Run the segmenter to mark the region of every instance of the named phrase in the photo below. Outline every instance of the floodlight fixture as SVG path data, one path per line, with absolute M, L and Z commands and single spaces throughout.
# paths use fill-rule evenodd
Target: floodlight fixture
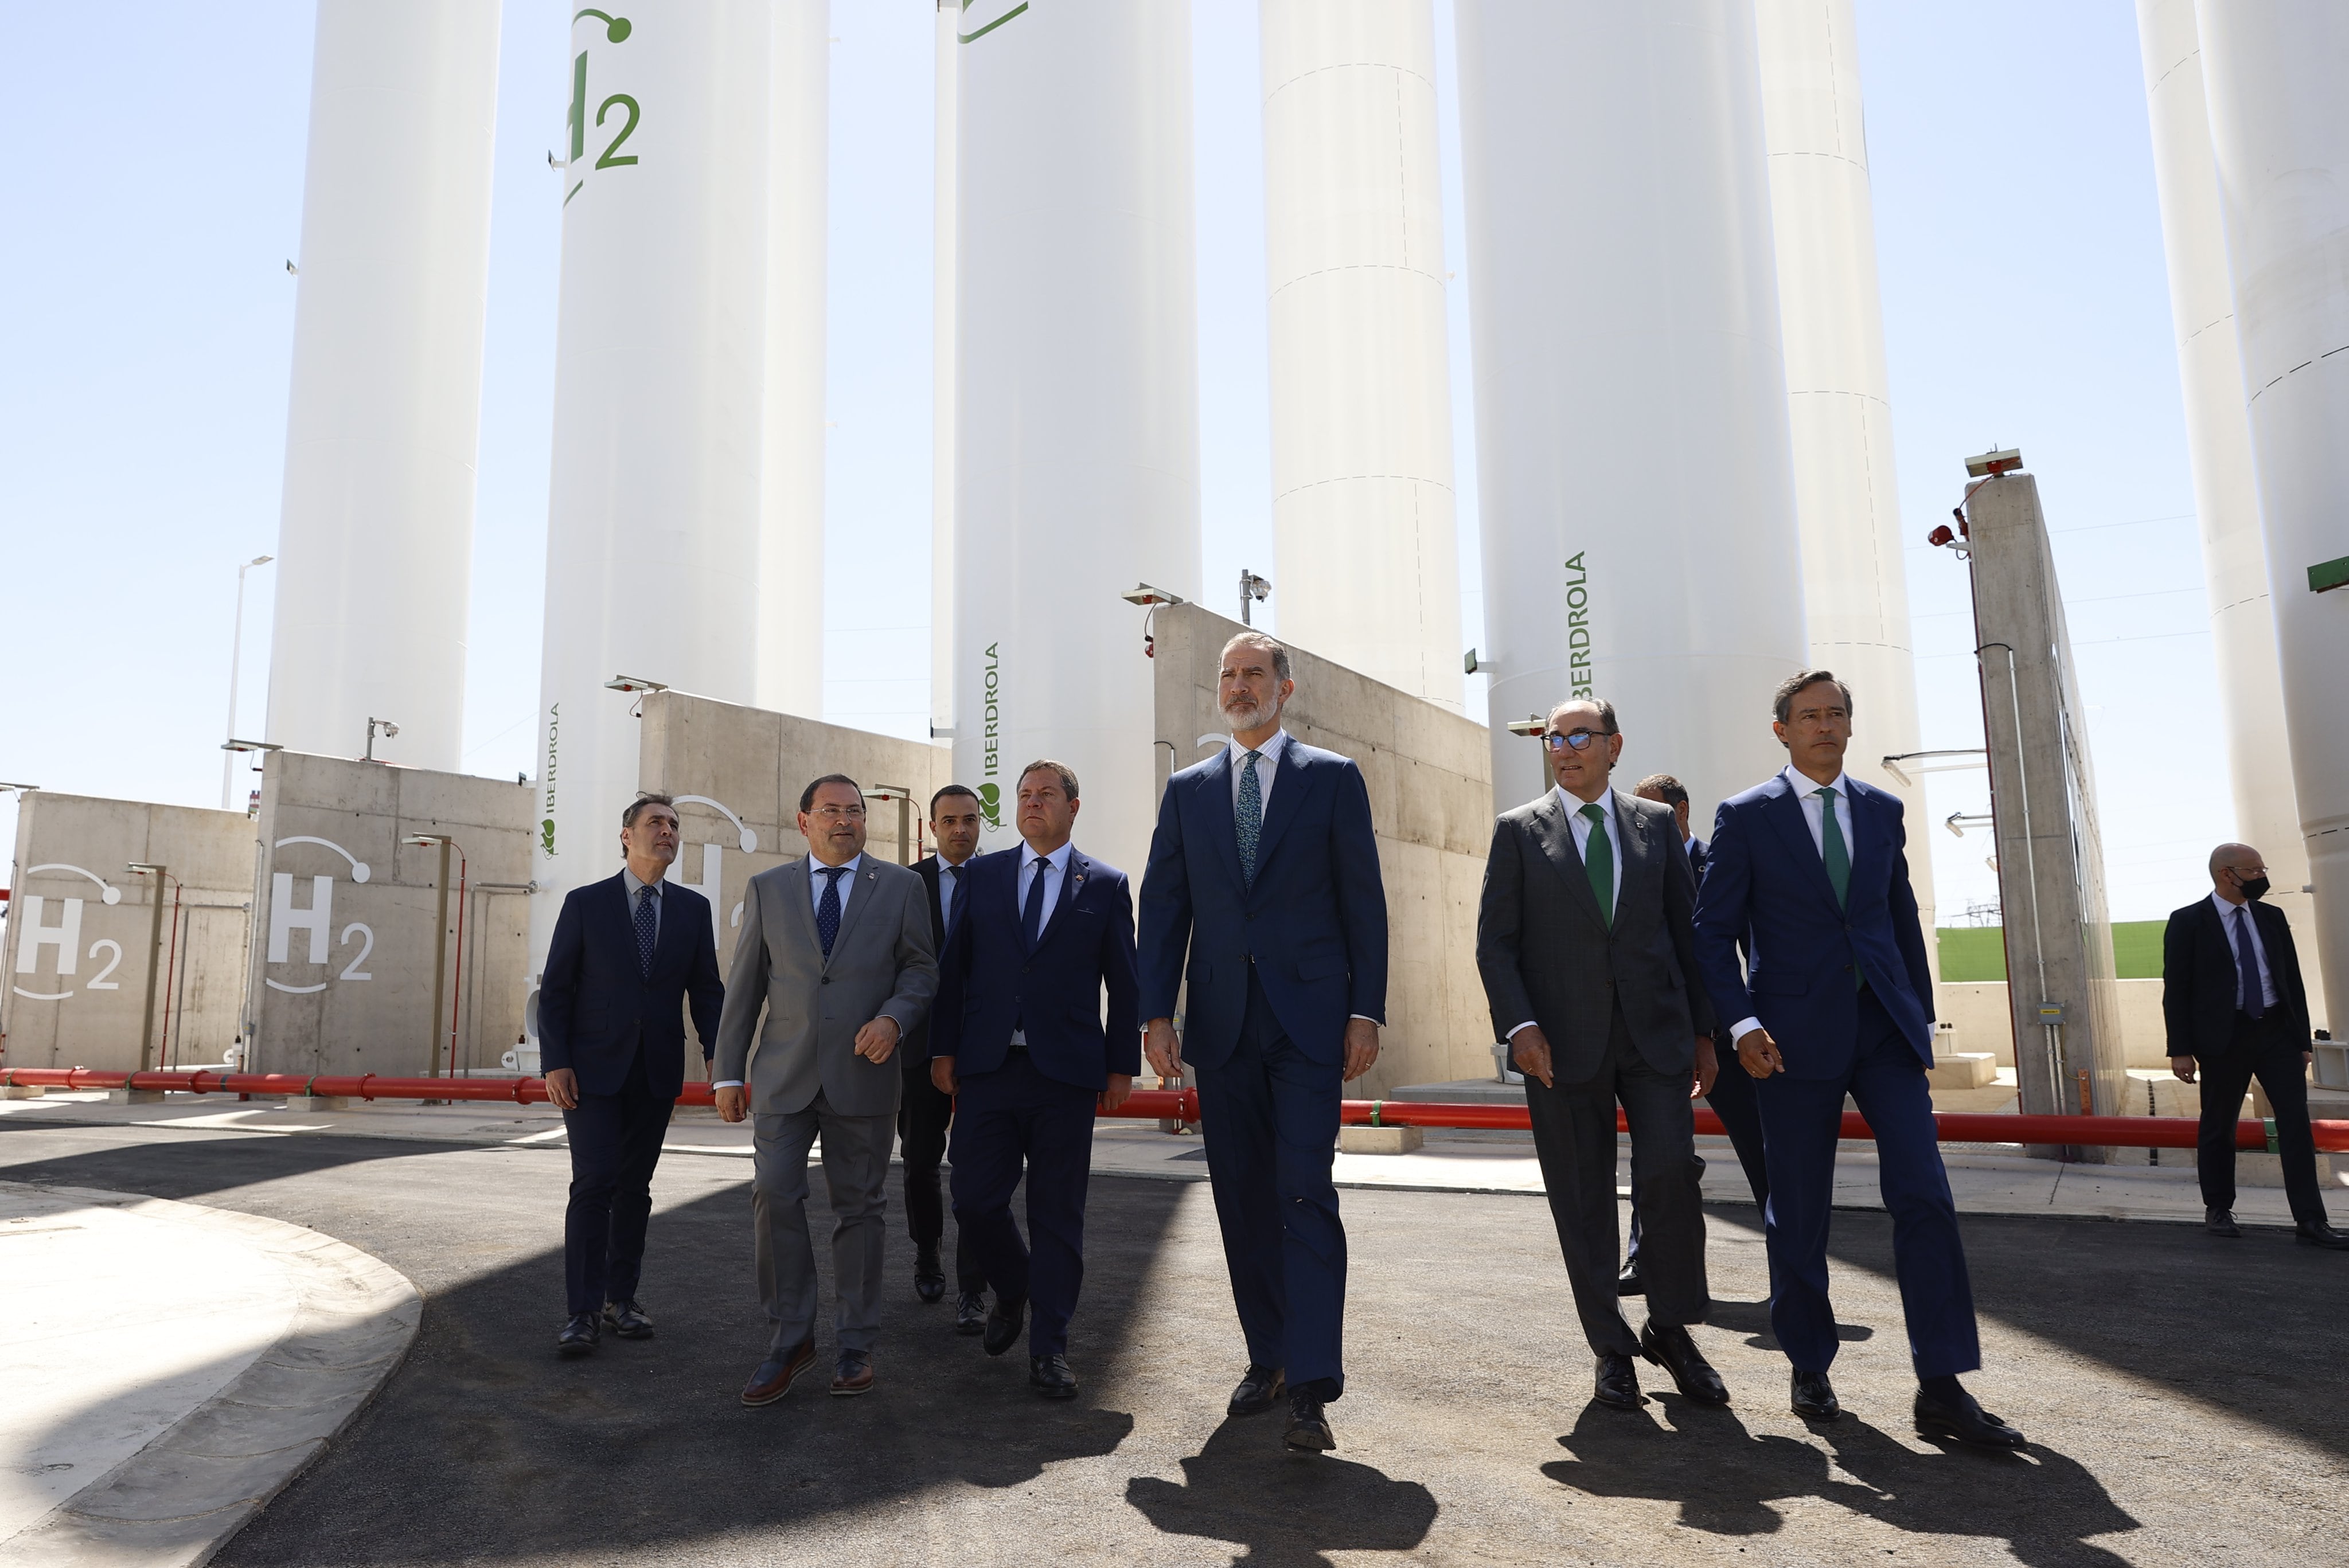
M 2023 469 L 2023 459 L 2019 449 L 2002 449 L 1967 458 L 1965 464 L 1969 477 L 1979 479 L 1998 476 Z
M 667 684 L 647 678 L 622 675 L 616 675 L 604 684 L 605 688 L 627 694 L 665 691 L 670 689 Z
M 267 753 L 284 750 L 283 744 L 256 740 L 232 738 L 222 744 L 221 749 L 227 752 L 244 753 Z
M 1144 583 L 1139 583 L 1133 589 L 1125 592 L 1120 596 L 1127 602 L 1140 606 L 1150 607 L 1179 605 L 1188 602 L 1181 595 Z

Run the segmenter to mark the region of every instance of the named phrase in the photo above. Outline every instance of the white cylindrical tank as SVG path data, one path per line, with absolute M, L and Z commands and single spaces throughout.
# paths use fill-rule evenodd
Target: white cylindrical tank
M 1931 955 L 1936 915 L 1929 841 L 1920 838 L 1926 801 L 1919 763 L 1889 772 L 1879 758 L 1920 750 L 1920 724 L 1875 245 L 1870 179 L 1852 0 L 1756 0 L 1755 14 L 1810 665 L 1834 671 L 1854 688 L 1855 744 L 1847 763 L 1855 777 L 1902 797 L 1912 842 L 1909 867 Z
M 830 52 L 828 0 L 781 0 L 773 6 L 768 124 L 767 314 L 755 704 L 770 710 L 821 718 L 823 710 L 828 99 Z
M 2276 888 L 2270 897 L 2304 929 L 2312 917 L 2308 869 L 2292 778 L 2275 626 L 2235 317 L 2193 0 L 2138 0 L 2137 16 L 2187 430 L 2227 749 L 2227 763 L 2239 836 L 2263 851 Z
M 1282 637 L 1389 685 L 1460 712 L 1464 706 L 1432 5 L 1429 0 L 1265 0 L 1261 9 L 1276 609 Z
M 1158 799 L 1151 667 L 1143 655 L 1143 613 L 1119 597 L 1143 581 L 1195 600 L 1199 575 L 1196 365 L 1189 4 L 1024 5 L 985 0 L 962 13 L 957 347 L 955 778 L 982 791 L 985 849 L 1017 843 L 1012 801 L 1020 767 L 1043 756 L 1071 764 L 1083 789 L 1078 844 L 1138 877 Z
M 934 48 L 935 94 L 934 152 L 932 466 L 931 649 L 930 727 L 934 737 L 950 733 L 954 724 L 954 496 L 957 193 L 958 134 L 957 99 L 960 6 L 958 0 L 936 0 Z
M 769 316 L 779 274 L 822 277 L 822 262 L 771 255 L 771 234 L 788 232 L 820 248 L 823 235 L 771 221 L 772 120 L 778 85 L 802 5 L 754 0 L 647 0 L 616 20 L 582 11 L 571 28 L 573 96 L 564 214 L 542 686 L 540 841 L 533 863 L 533 957 L 542 960 L 564 892 L 617 870 L 619 815 L 637 789 L 640 739 L 631 696 L 605 688 L 614 676 L 636 676 L 731 703 L 756 700 L 769 506 L 761 466 L 772 448 L 764 390 L 773 354 Z M 823 118 L 796 118 L 821 136 Z
M 358 757 L 371 716 L 401 727 L 376 755 L 410 766 L 456 771 L 460 759 L 500 35 L 499 8 L 461 0 L 421 0 L 398 6 L 320 0 L 317 14 L 269 694 L 268 738 L 294 750 Z
M 2349 66 L 2349 10 L 2333 0 L 2236 0 L 2197 5 L 2202 67 L 2277 634 L 2291 765 L 2313 895 L 2314 947 L 2327 995 L 2349 995 L 2349 726 L 2342 722 L 2341 680 L 2349 665 L 2349 590 L 2313 593 L 2310 569 L 2349 555 L 2349 96 L 2341 84 Z M 2263 751 L 2268 766 L 2283 766 L 2281 747 Z
M 1504 726 L 1574 696 L 1610 698 L 1629 738 L 1619 779 L 1669 770 L 1690 788 L 1695 822 L 1709 824 L 1715 803 L 1785 766 L 1768 725 L 1771 691 L 1805 662 L 1806 634 L 1752 0 L 1462 0 L 1457 10 L 1496 805 L 1506 809 L 1546 787 L 1539 748 Z

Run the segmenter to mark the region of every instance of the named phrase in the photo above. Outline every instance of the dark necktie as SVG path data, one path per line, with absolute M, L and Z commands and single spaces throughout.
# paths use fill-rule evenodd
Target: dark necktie
M 958 866 L 942 866 L 942 909 L 945 925 L 949 932 L 953 926 L 955 911 L 959 893 Z
M 1836 809 L 1837 791 L 1830 788 L 1822 788 L 1813 792 L 1821 800 L 1821 851 L 1826 871 L 1840 908 L 1847 905 L 1850 872 L 1848 851 Z
M 1031 880 L 1023 908 L 1023 936 L 1027 948 L 1032 952 L 1040 939 L 1044 906 L 1046 871 L 1050 863 L 1046 858 L 1039 856 L 1031 861 Z
M 633 921 L 642 974 L 648 980 L 651 970 L 656 944 L 657 922 L 657 889 L 650 884 L 639 887 Z
M 1611 929 L 1614 892 L 1613 848 L 1605 826 L 1603 810 L 1595 803 L 1582 805 L 1578 812 L 1590 823 L 1585 851 L 1585 870 L 1604 923 Z
M 839 878 L 847 872 L 847 867 L 821 867 L 818 872 L 827 880 L 816 912 L 816 921 L 822 951 L 826 960 L 830 956 L 841 925 L 842 907 L 839 892 Z
M 2238 905 L 2233 913 L 2236 929 L 2234 944 L 2237 962 L 2241 1010 L 2249 1019 L 2258 1021 L 2263 1017 L 2265 1009 L 2246 905 Z
M 1256 873 L 1262 818 L 1262 791 L 1257 767 L 1263 754 L 1258 749 L 1246 753 L 1236 806 L 1236 839 L 1245 885 L 1251 887 Z

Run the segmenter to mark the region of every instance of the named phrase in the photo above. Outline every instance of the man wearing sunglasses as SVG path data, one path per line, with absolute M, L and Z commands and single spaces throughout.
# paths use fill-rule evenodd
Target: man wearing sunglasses
M 1695 1346 L 1687 1326 L 1705 1321 L 1710 1300 L 1691 1099 L 1708 1091 L 1714 1077 L 1713 1008 L 1696 977 L 1692 927 L 1697 882 L 1671 809 L 1614 790 L 1609 779 L 1625 744 L 1610 703 L 1581 699 L 1553 709 L 1542 738 L 1555 788 L 1497 819 L 1480 907 L 1476 956 L 1495 1025 L 1524 1077 L 1537 1154 L 1582 1327 L 1597 1359 L 1594 1398 L 1619 1409 L 1641 1405 L 1633 1357 L 1642 1356 L 1666 1369 L 1686 1398 L 1703 1405 L 1726 1405 L 1729 1390 Z M 1619 1102 L 1630 1130 L 1636 1168 L 1648 1319 L 1636 1336 L 1622 1315 L 1617 1285 L 1616 1108 Z

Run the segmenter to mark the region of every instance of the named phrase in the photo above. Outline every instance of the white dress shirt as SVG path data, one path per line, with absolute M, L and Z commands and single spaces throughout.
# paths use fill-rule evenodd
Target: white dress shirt
M 1595 824 L 1581 813 L 1586 802 L 1569 794 L 1562 786 L 1554 786 L 1552 792 L 1567 815 L 1576 851 L 1587 866 L 1588 856 L 1588 840 Z M 1621 839 L 1613 791 L 1610 788 L 1597 804 L 1602 808 L 1602 818 L 1612 851 L 1612 887 L 1610 891 L 1610 903 L 1619 901 L 1622 869 Z M 1509 1029 L 1508 1039 L 1526 1028 L 1534 1026 L 1535 1020 L 1528 1020 Z
M 1846 774 L 1840 772 L 1829 785 L 1822 786 L 1798 771 L 1791 764 L 1782 769 L 1781 777 L 1786 780 L 1802 808 L 1814 845 L 1824 861 L 1824 831 L 1823 810 L 1826 804 L 1815 792 L 1823 788 L 1834 790 L 1833 802 L 1848 864 L 1854 844 L 1849 787 Z M 1747 1016 L 1733 1026 L 1729 1036 L 1733 1043 L 1762 1026 L 1758 1016 Z
M 1073 842 L 1064 843 L 1048 855 L 1040 858 L 1024 841 L 1019 851 L 1022 857 L 1017 882 L 1023 933 L 1027 902 L 1031 885 L 1040 873 L 1044 880 L 1044 899 L 1038 929 L 1039 939 L 1048 928 L 1054 913 L 1073 851 Z
M 812 854 L 806 857 L 811 890 L 812 910 L 820 910 L 827 881 L 837 882 L 840 912 L 844 914 L 863 857 L 861 852 L 838 869 L 844 874 L 830 879 L 820 873 L 828 869 Z M 743 1080 L 731 1079 L 714 1081 L 712 1088 L 743 1087 Z
M 657 947 L 660 919 L 663 901 L 661 882 L 647 883 L 624 864 L 622 872 L 628 897 L 628 911 L 632 927 L 640 903 L 649 890 L 654 913 L 654 928 L 655 943 Z
M 2249 913 L 2249 904 L 2232 904 L 2214 891 L 2209 900 L 2219 913 L 2223 931 L 2234 954 L 2238 977 L 2236 988 L 2240 994 L 2240 950 L 2238 935 L 2237 912 L 2241 912 L 2241 929 L 2248 932 L 2261 990 L 2263 1009 L 2271 1009 L 2279 1005 L 2280 1001 L 2254 915 Z M 2239 994 L 2237 1002 L 2240 1008 L 2242 999 Z
M 938 860 L 938 891 L 942 925 L 945 930 L 952 930 L 954 906 L 960 893 L 959 882 L 961 875 L 967 872 L 969 862 L 968 859 L 959 865 L 946 861 L 941 855 Z
M 1258 749 L 1258 760 L 1253 765 L 1258 782 L 1260 807 L 1268 809 L 1281 754 L 1290 740 L 1284 728 L 1277 730 Z M 1237 810 L 1244 771 L 1251 766 L 1246 759 L 1249 749 L 1234 738 L 1228 746 L 1233 805 Z

